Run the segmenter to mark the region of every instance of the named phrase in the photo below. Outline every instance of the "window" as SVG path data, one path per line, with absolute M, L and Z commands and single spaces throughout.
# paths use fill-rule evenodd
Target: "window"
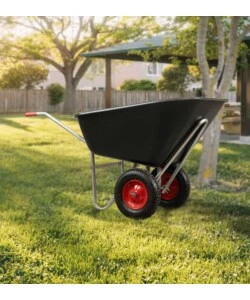
M 151 76 L 157 76 L 158 74 L 158 67 L 157 63 L 153 62 L 155 63 L 147 63 L 146 70 L 146 75 Z

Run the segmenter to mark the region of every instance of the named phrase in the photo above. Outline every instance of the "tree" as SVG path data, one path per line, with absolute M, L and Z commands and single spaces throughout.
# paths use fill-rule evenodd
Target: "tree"
M 25 88 L 26 92 L 26 111 L 28 110 L 29 100 L 29 89 L 33 88 L 40 83 L 46 80 L 48 75 L 48 69 L 42 64 L 27 61 L 23 61 L 25 62 L 15 64 L 11 67 L 5 70 L 2 74 L 0 81 L 0 87 L 3 88 L 17 88 L 15 89 Z
M 157 83 L 157 90 L 164 90 L 183 93 L 187 88 L 190 83 L 196 81 L 195 77 L 192 76 L 186 63 L 180 63 L 179 61 L 179 63 L 167 66 L 162 72 L 162 76 Z
M 210 72 L 207 51 L 207 39 L 210 17 L 200 17 L 199 19 L 197 37 L 197 43 L 196 47 L 197 51 L 197 59 L 199 64 L 202 80 L 202 89 L 204 97 L 209 97 L 227 99 L 227 93 L 230 88 L 236 66 L 237 59 L 241 42 L 250 29 L 250 17 L 229 17 L 225 18 L 221 17 L 214 17 L 217 41 L 217 64 L 213 73 Z M 203 149 L 201 157 L 198 179 L 198 183 L 201 185 L 210 185 L 216 180 L 217 168 L 217 160 L 219 144 L 222 113 L 221 111 L 218 117 L 214 120 L 204 135 L 203 144 Z
M 108 46 L 141 36 L 153 31 L 160 27 L 154 21 L 154 17 L 50 17 L 1 17 L 2 24 L 8 27 L 12 31 L 12 35 L 6 36 L 1 40 L 1 54 L 10 56 L 19 59 L 30 59 L 43 61 L 51 65 L 64 75 L 66 89 L 63 113 L 74 113 L 76 98 L 76 88 L 80 80 L 84 75 L 88 69 L 91 63 L 91 59 L 82 57 L 82 52 L 88 52 L 101 47 Z M 27 35 L 20 37 L 15 37 L 14 30 L 19 27 L 27 29 Z
M 16 72 L 16 66 L 14 66 L 2 72 L 0 80 L 0 88 L 4 89 L 7 88 L 20 89 L 22 86 L 23 85 L 22 78 L 21 74 L 18 72 Z
M 29 89 L 33 88 L 40 83 L 46 80 L 48 75 L 48 69 L 42 64 L 35 63 L 29 62 L 22 62 L 24 63 L 20 63 L 14 64 L 14 65 L 3 72 L 1 77 L 0 80 L 0 87 L 3 88 L 14 88 L 18 89 L 23 87 L 24 88 L 28 90 Z

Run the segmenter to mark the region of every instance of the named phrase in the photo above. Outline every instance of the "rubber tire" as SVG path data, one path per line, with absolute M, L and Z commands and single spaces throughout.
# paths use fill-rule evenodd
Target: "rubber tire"
M 123 173 L 118 179 L 116 183 L 115 190 L 115 201 L 118 208 L 126 217 L 137 219 L 143 219 L 148 218 L 154 214 L 160 201 L 160 190 L 155 177 L 146 171 L 141 169 L 132 169 Z M 131 180 L 139 180 L 144 183 L 147 189 L 148 194 L 148 198 L 147 202 L 143 208 L 136 210 L 131 208 L 127 206 L 123 199 L 123 189 L 126 183 Z
M 176 208 L 180 207 L 186 203 L 189 197 L 190 191 L 190 182 L 186 172 L 182 169 L 181 168 L 176 177 L 175 177 L 179 184 L 179 192 L 175 198 L 171 200 L 169 200 L 161 199 L 159 205 L 163 207 L 170 208 Z M 174 172 L 175 168 L 174 166 L 170 166 L 166 172 L 171 174 Z M 151 174 L 155 177 L 157 173 L 157 169 L 154 169 Z

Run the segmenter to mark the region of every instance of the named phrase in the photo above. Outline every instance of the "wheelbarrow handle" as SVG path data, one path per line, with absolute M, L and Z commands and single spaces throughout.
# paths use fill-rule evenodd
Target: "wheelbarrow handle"
M 25 115 L 26 117 L 37 116 L 37 112 L 26 112 Z
M 53 116 L 46 112 L 26 112 L 25 115 L 26 117 L 39 116 L 45 116 L 47 117 L 55 123 L 71 134 L 75 137 L 82 142 L 86 143 L 85 139 L 81 136 L 75 132 L 67 126 L 61 122 L 57 119 L 53 117 Z
M 48 118 L 52 117 L 53 118 L 51 115 L 46 112 L 26 112 L 25 115 L 27 117 L 37 116 L 42 115 L 49 117 Z

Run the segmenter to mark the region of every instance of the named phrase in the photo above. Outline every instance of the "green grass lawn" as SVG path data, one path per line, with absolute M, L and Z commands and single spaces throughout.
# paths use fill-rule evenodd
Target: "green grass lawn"
M 141 221 L 125 218 L 114 205 L 107 211 L 98 212 L 93 209 L 91 202 L 91 185 L 89 153 L 87 147 L 47 119 L 5 115 L 0 117 L 0 283 L 250 283 L 250 146 L 221 144 L 219 156 L 219 186 L 215 189 L 192 189 L 189 202 L 183 208 L 168 210 L 160 208 L 151 218 Z M 112 194 L 115 182 L 120 170 L 115 167 L 108 169 L 98 169 L 98 177 L 100 196 L 103 201 Z M 198 145 L 184 166 L 192 181 L 198 169 L 200 149 Z M 59 117 L 69 126 L 80 133 L 77 122 L 69 117 Z M 98 158 L 99 162 L 110 161 L 106 158 Z

